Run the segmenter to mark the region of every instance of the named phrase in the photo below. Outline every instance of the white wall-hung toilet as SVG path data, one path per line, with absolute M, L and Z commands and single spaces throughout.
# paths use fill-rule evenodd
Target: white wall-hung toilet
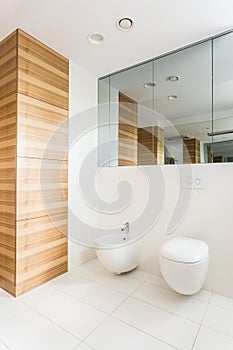
M 160 267 L 162 275 L 169 286 L 177 292 L 186 295 L 191 295 L 197 293 L 202 287 L 205 281 L 208 270 L 209 262 L 209 249 L 207 244 L 200 240 L 182 237 L 173 239 L 167 242 L 161 247 L 159 255 Z

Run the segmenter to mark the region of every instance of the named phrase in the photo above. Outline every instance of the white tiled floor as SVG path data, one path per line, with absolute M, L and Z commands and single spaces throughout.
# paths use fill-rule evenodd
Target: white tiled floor
M 233 350 L 233 299 L 225 297 L 203 290 L 194 296 L 189 297 L 180 295 L 172 291 L 161 277 L 152 275 L 140 270 L 136 270 L 123 275 L 115 275 L 104 269 L 96 259 L 73 271 L 61 276 L 34 290 L 16 299 L 0 289 L 0 350 L 105 350 L 196 350 Z

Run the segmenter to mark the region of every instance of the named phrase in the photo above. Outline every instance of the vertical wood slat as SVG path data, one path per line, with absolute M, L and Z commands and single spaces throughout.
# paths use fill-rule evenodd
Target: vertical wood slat
M 119 117 L 118 140 L 118 165 L 121 166 L 133 165 L 137 165 L 137 158 L 138 136 L 137 130 L 138 118 L 138 106 L 137 102 L 120 92 L 119 93 Z
M 66 271 L 67 271 L 67 152 L 68 142 L 68 102 L 69 68 L 68 60 L 22 31 L 18 30 L 0 43 L 0 213 L 0 287 L 5 289 L 15 296 L 23 293 Z

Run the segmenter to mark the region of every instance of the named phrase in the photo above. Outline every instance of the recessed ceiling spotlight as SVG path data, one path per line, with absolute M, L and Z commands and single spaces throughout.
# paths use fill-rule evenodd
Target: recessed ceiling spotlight
M 134 20 L 132 18 L 128 17 L 124 17 L 120 19 L 119 19 L 116 24 L 118 28 L 118 29 L 126 31 L 130 30 L 133 26 L 134 24 Z
M 104 39 L 104 36 L 102 34 L 98 33 L 92 33 L 88 35 L 88 39 L 90 43 L 95 44 L 99 44 L 103 43 Z
M 166 80 L 170 82 L 177 82 L 180 78 L 180 77 L 175 75 L 171 75 L 167 77 Z
M 168 98 L 170 100 L 174 100 L 178 98 L 178 96 L 176 95 L 169 95 Z
M 152 88 L 156 86 L 156 83 L 154 82 L 148 82 L 144 84 L 144 87 L 147 88 Z

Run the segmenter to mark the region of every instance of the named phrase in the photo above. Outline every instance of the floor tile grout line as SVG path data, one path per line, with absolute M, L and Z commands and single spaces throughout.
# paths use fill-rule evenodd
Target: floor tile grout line
M 199 333 L 201 329 L 202 325 L 200 323 L 197 333 L 193 342 L 193 344 L 191 348 L 191 350 L 193 350 L 197 340 Z
M 83 342 L 86 344 L 85 342 L 88 337 L 99 327 L 110 317 L 110 315 L 106 315 L 106 316 L 94 329 L 93 328 L 89 334 L 88 332 L 88 335 L 83 338 L 85 339 L 82 339 L 82 343 Z M 88 343 L 87 345 L 89 346 Z
M 154 286 L 163 290 L 165 290 L 169 292 L 174 292 L 174 290 L 169 287 L 170 286 L 166 287 L 162 286 L 158 284 L 153 283 L 147 280 L 145 281 L 144 282 Z M 202 300 L 204 299 L 199 298 L 194 295 L 193 296 L 194 299 L 199 301 L 203 303 L 209 304 L 209 300 L 207 301 Z M 202 289 L 207 292 L 211 293 L 213 293 L 209 291 Z M 154 276 L 156 276 L 155 274 Z
M 118 289 L 112 287 L 106 286 L 106 284 L 100 281 L 93 279 L 95 280 L 90 279 L 90 277 L 86 277 L 80 273 L 80 277 L 82 277 L 90 280 L 90 281 L 94 282 L 107 289 L 123 294 L 128 296 L 128 293 L 121 291 Z M 141 281 L 141 280 L 130 277 L 130 279 L 135 281 L 144 283 L 144 281 Z M 139 287 L 137 285 L 137 287 L 135 289 Z M 89 271 L 92 272 L 94 271 Z
M 159 341 L 164 344 L 168 345 L 176 350 L 181 350 L 172 344 L 168 343 L 161 339 L 135 326 L 121 319 L 120 319 L 113 315 L 111 315 L 110 318 L 112 318 L 126 325 L 139 331 L 140 332 L 145 334 Z
M 207 328 L 211 330 L 217 332 L 215 333 L 220 333 L 220 334 L 230 338 L 233 339 L 233 334 L 232 336 L 217 329 L 206 325 L 204 324 L 203 323 L 202 327 Z
M 73 349 L 71 350 L 78 350 L 79 347 L 81 347 L 79 346 L 83 344 L 89 347 L 90 349 L 95 350 L 97 350 L 83 341 L 80 343 L 80 344 Z
M 41 312 L 32 307 L 32 306 L 25 303 L 21 301 L 20 301 L 22 304 L 35 312 L 39 315 L 50 321 L 52 323 L 64 331 L 68 334 L 75 338 L 80 342 L 83 340 L 77 337 L 77 336 L 73 334 L 69 331 L 61 326 L 62 325 L 57 324 L 54 320 L 51 319 L 47 316 Z M 27 312 L 27 310 L 26 310 L 22 312 Z M 79 344 L 75 345 L 78 346 L 78 345 Z
M 207 312 L 209 305 L 209 303 L 207 303 L 206 309 L 204 313 L 201 321 L 200 324 L 199 328 L 194 341 L 192 346 L 191 350 L 194 350 L 195 345 L 197 341 L 200 331 L 202 327 L 203 321 Z M 210 299 L 211 299 L 210 297 L 209 301 L 210 303 Z
M 105 321 L 109 318 L 111 318 L 113 313 L 122 305 L 125 303 L 134 291 L 131 294 L 127 295 L 125 299 L 109 314 L 108 313 L 108 317 L 107 317 L 89 334 L 83 341 L 85 342 L 85 341 L 99 326 Z M 141 286 L 144 282 L 143 282 L 139 285 Z
M 111 315 L 112 311 L 111 312 L 107 312 L 102 309 L 101 309 L 96 306 L 94 306 L 94 305 L 82 300 L 77 297 L 76 297 L 73 295 L 64 291 L 64 290 L 57 288 L 59 287 L 53 286 L 54 289 L 64 294 L 69 297 L 71 297 L 77 301 L 86 305 L 87 305 L 92 308 L 98 311 L 106 314 L 107 315 Z M 128 297 L 128 295 L 123 293 L 118 292 L 120 293 L 118 294 L 123 294 L 121 295 L 125 297 L 125 299 L 120 303 L 123 303 Z M 113 290 L 111 289 L 110 289 L 111 291 Z
M 185 320 L 193 323 L 196 324 L 200 325 L 201 323 L 197 321 L 195 321 L 187 317 L 181 316 L 181 315 L 169 310 L 157 305 L 153 304 L 150 302 L 148 302 L 144 300 L 138 298 L 132 295 L 131 297 L 136 300 L 142 302 L 144 302 L 146 304 L 159 309 L 166 312 L 176 316 Z

